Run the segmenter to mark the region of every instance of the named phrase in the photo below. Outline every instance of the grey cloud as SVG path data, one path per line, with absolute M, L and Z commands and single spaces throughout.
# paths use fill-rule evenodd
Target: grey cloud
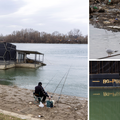
M 2 26 L 0 26 L 1 31 L 2 30 L 0 34 L 2 33 L 3 35 L 10 34 L 14 31 L 23 29 L 27 28 L 31 28 L 35 30 L 37 30 L 41 32 L 43 31 L 49 33 L 51 33 L 55 31 L 59 31 L 61 33 L 65 34 L 69 32 L 72 29 L 76 28 L 81 30 L 82 34 L 86 35 L 87 33 L 87 23 L 81 23 L 80 21 L 74 22 L 70 22 L 62 20 L 65 18 L 72 17 L 73 17 L 72 15 L 66 16 L 68 15 L 67 12 L 70 13 L 77 7 L 72 6 L 67 7 L 67 5 L 59 6 L 57 4 L 57 6 L 40 9 L 40 10 L 33 14 L 27 15 L 17 14 L 13 14 L 7 15 L 4 17 L 0 17 L 0 22 Z M 16 6 L 19 2 L 17 2 L 22 0 L 18 0 L 18 1 L 15 2 L 15 1 L 11 3 L 13 6 L 13 10 L 11 7 L 11 9 L 9 8 L 6 12 L 6 13 L 6 14 L 11 13 L 16 11 L 25 4 L 24 2 L 20 2 L 20 5 Z M 83 17 L 79 16 L 79 13 L 82 14 L 78 11 L 76 11 L 78 16 L 78 19 L 83 19 L 81 18 L 87 19 L 86 14 L 87 13 L 85 13 Z M 86 7 L 83 7 L 85 12 L 87 12 Z M 64 14 L 64 10 L 67 13 L 65 14 Z M 7 1 L 12 1 L 10 0 L 4 0 Z M 80 0 L 75 0 L 75 2 L 78 1 Z M 7 11 L 11 11 L 9 12 L 7 12 Z M 10 2 L 6 3 L 7 4 Z M 76 6 L 78 7 L 79 5 Z M 63 13 L 64 15 L 62 15 Z M 5 12 L 4 10 L 3 11 Z M 69 11 L 66 11 L 67 10 Z
M 17 11 L 18 9 L 24 5 L 25 5 L 25 2 L 21 0 L 14 1 L 12 0 L 0 0 L 0 15 L 3 15 L 10 14 Z

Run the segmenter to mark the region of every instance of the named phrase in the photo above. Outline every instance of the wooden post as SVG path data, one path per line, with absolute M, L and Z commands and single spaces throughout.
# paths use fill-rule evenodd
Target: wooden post
M 24 55 L 24 61 L 26 64 L 26 52 Z
M 44 53 L 43 55 L 42 64 L 44 60 Z
M 35 69 L 36 67 L 36 53 L 35 55 Z

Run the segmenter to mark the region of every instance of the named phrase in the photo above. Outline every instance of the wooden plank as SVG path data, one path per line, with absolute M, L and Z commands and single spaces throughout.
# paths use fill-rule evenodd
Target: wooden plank
M 98 58 L 99 59 L 104 59 L 109 58 L 120 55 L 120 54 L 114 54 L 116 55 L 109 56 Z

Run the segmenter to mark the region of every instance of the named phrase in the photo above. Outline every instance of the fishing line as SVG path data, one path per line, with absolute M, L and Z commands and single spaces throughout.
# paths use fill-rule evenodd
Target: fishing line
M 45 57 L 46 62 L 47 61 L 51 64 L 53 63 L 49 62 Z
M 47 85 L 51 82 L 58 72 L 52 77 L 53 78 L 49 80 L 49 81 L 44 88 L 46 88 Z
M 57 86 L 51 96 L 52 98 L 56 90 L 60 84 L 67 73 L 67 71 L 62 78 Z
M 64 75 L 55 89 L 51 96 L 52 98 L 54 94 L 60 84 L 64 78 L 67 74 L 69 70 L 68 70 Z M 70 68 L 69 69 L 72 67 L 70 65 Z
M 61 96 L 62 91 L 64 87 L 65 83 L 67 79 L 67 77 L 71 68 L 71 65 L 68 71 L 65 79 L 61 90 L 60 94 L 58 98 L 58 101 L 56 102 L 58 102 Z

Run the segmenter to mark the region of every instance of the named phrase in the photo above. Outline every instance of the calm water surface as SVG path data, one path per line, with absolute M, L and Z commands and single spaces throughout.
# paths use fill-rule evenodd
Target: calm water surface
M 90 48 L 89 46 L 90 50 L 89 53 L 90 59 L 95 59 L 103 57 L 108 56 L 106 52 L 107 49 L 116 50 L 117 50 L 119 51 L 115 54 L 120 53 L 120 32 L 113 32 L 102 29 L 94 28 L 91 24 L 90 26 L 90 40 L 89 38 Z M 116 57 L 112 57 L 109 59 L 120 59 L 120 56 L 114 56 Z
M 90 110 L 90 120 L 120 120 L 120 89 L 90 89 L 90 95 L 89 93 L 90 97 L 89 102 L 90 107 L 89 112 Z
M 60 81 L 62 80 L 61 84 L 59 86 L 55 93 L 58 93 L 59 94 L 63 85 L 65 78 L 63 80 L 62 79 L 63 77 L 66 73 L 70 69 L 69 73 L 66 79 L 65 85 L 63 89 L 62 94 L 70 95 L 75 96 L 86 97 L 87 99 L 87 76 L 88 78 L 87 72 L 88 68 L 87 61 L 88 57 L 87 56 L 87 48 L 88 46 L 84 44 L 83 45 L 77 44 L 25 44 L 21 43 L 23 44 L 15 44 L 19 50 L 29 50 L 38 51 L 42 53 L 44 53 L 44 63 L 48 64 L 47 65 L 39 68 L 39 69 L 16 68 L 9 69 L 4 71 L 5 70 L 1 70 L 0 73 L 0 84 L 12 85 L 16 85 L 22 88 L 33 89 L 38 83 L 40 80 L 43 84 L 43 86 L 47 86 L 45 85 L 50 81 L 51 81 L 45 89 L 47 90 L 45 91 L 53 92 Z M 33 58 L 33 56 L 30 57 Z

